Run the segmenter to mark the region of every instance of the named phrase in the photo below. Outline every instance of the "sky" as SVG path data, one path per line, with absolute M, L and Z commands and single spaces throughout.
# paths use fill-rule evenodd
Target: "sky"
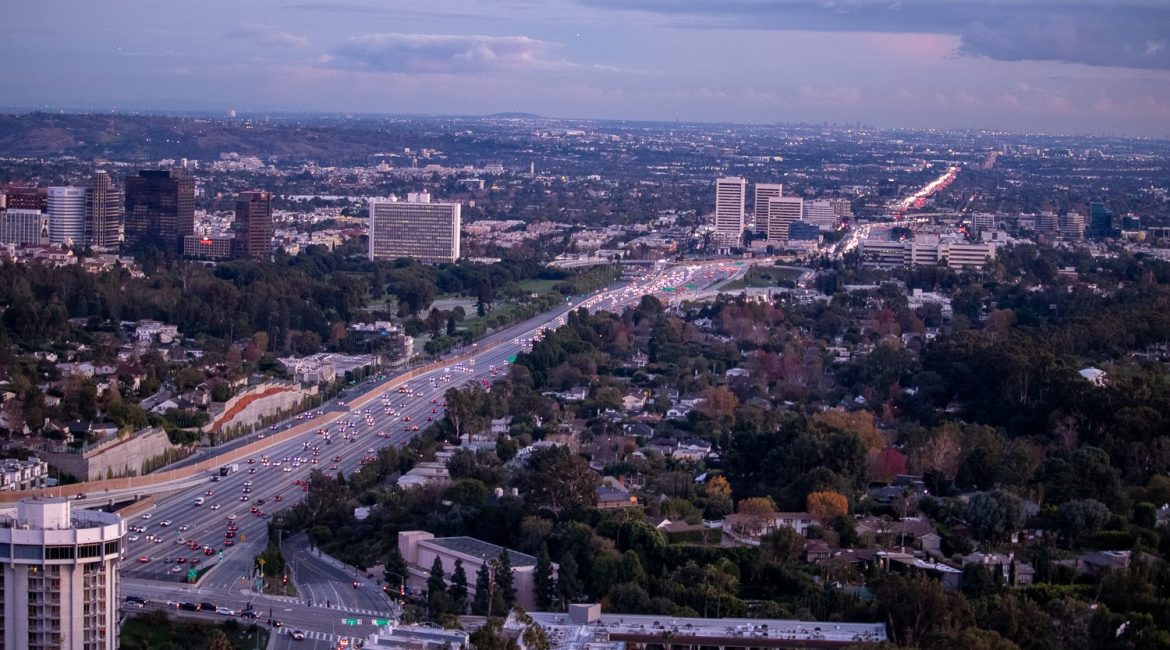
M 797 122 L 861 123 L 880 127 L 959 128 L 1170 137 L 1170 0 L 198 0 L 179 3 L 166 0 L 6 0 L 0 30 L 6 55 L 0 58 L 0 106 L 33 108 L 280 111 L 471 115 L 517 111 L 554 117 L 754 123 Z

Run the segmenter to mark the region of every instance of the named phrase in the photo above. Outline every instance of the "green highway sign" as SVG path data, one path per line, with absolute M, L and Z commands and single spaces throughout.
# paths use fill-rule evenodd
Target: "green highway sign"
M 373 624 L 380 626 L 390 625 L 390 619 L 373 619 Z
M 666 292 L 671 292 L 675 291 L 675 287 L 663 287 L 663 291 Z
M 353 618 L 343 618 L 341 622 L 345 625 L 361 625 L 361 619 Z
M 508 357 L 506 361 L 510 364 L 516 363 L 515 362 L 517 358 L 517 355 L 513 354 Z
M 696 285 L 692 283 L 689 283 L 684 285 L 686 289 L 692 289 L 692 290 L 696 288 Z

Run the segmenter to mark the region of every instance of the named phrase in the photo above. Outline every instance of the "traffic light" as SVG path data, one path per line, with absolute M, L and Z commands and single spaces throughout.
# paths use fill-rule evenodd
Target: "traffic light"
M 282 578 L 282 583 L 283 585 L 287 585 L 288 583 L 288 577 L 286 573 Z

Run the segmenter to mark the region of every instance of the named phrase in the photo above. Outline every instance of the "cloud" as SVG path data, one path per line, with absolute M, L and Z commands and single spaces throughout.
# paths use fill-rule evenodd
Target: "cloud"
M 1170 70 L 1170 4 L 1163 0 L 714 0 L 576 0 L 580 4 L 596 8 L 639 11 L 673 18 L 675 26 L 697 28 L 948 34 L 961 37 L 960 53 L 1005 61 L 1048 60 L 1110 67 Z
M 233 29 L 226 34 L 224 38 L 236 40 L 248 40 L 264 47 L 304 48 L 308 46 L 310 42 L 308 37 L 291 34 L 266 25 L 258 24 L 244 24 Z
M 554 69 L 564 67 L 565 63 L 549 60 L 546 56 L 557 44 L 522 36 L 443 35 L 421 34 L 382 33 L 365 35 L 348 39 L 332 50 L 330 63 L 335 66 L 370 70 L 409 73 L 434 73 L 453 74 L 490 71 L 501 69 Z

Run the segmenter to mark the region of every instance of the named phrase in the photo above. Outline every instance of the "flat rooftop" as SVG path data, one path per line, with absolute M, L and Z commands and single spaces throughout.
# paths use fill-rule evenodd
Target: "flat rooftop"
M 535 566 L 537 561 L 535 557 L 470 537 L 449 537 L 445 538 L 435 538 L 427 541 L 436 544 L 452 551 L 485 560 L 498 559 L 502 550 L 506 550 L 513 567 L 520 567 Z
M 843 647 L 861 642 L 879 642 L 887 640 L 885 625 L 881 623 L 849 623 L 770 619 L 691 618 L 645 615 L 603 614 L 596 622 L 584 624 L 573 623 L 567 613 L 530 612 L 529 616 L 547 630 L 553 648 L 561 650 L 582 650 L 592 647 L 612 647 L 616 643 L 661 643 L 664 635 L 668 635 L 674 645 L 709 645 L 727 647 L 793 647 L 824 648 Z

